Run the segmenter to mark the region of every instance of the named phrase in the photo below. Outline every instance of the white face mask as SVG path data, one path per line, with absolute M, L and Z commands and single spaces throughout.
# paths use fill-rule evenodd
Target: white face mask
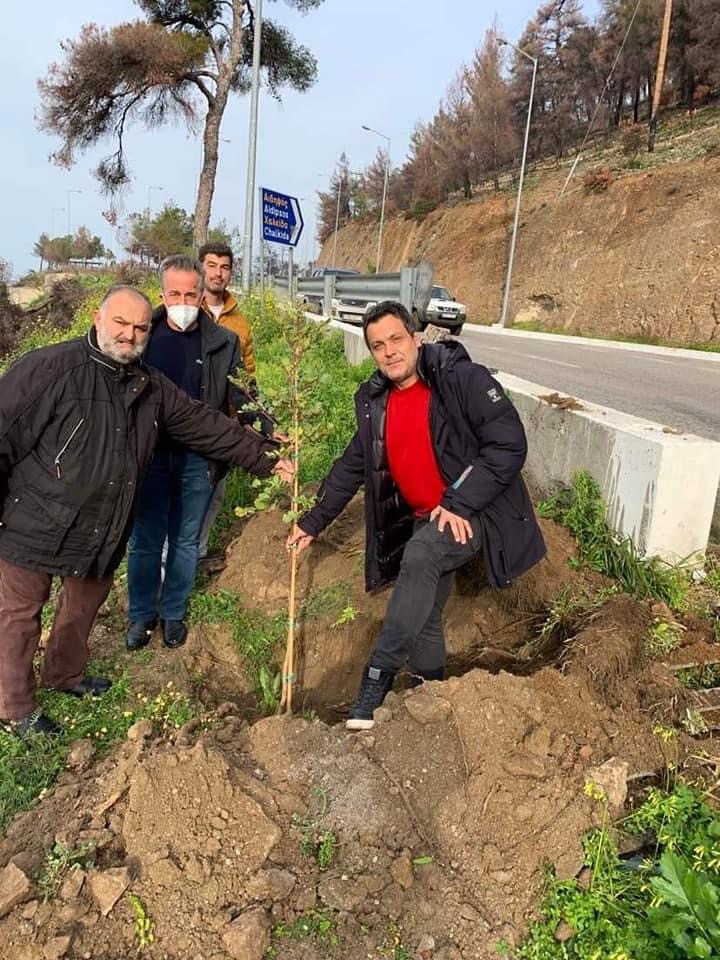
M 185 304 L 172 305 L 167 307 L 167 311 L 168 317 L 178 329 L 184 332 L 195 323 L 199 311 L 199 307 Z

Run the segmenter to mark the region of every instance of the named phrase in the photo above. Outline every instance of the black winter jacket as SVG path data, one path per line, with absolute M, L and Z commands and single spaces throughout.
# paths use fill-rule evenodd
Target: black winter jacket
M 201 338 L 202 378 L 201 399 L 213 409 L 228 415 L 236 415 L 241 423 L 251 424 L 257 422 L 262 433 L 269 437 L 273 434 L 274 422 L 264 411 L 258 410 L 257 404 L 247 392 L 229 380 L 243 367 L 242 351 L 239 339 L 233 331 L 218 325 L 201 309 L 198 316 Z M 160 322 L 167 321 L 166 306 L 162 305 L 153 311 L 150 338 Z M 219 480 L 227 470 L 227 463 L 211 462 L 212 481 Z
M 485 367 L 472 362 L 461 343 L 450 341 L 421 346 L 418 362 L 418 376 L 431 388 L 430 427 L 439 469 L 448 484 L 441 506 L 466 518 L 478 516 L 482 530 L 484 560 L 490 584 L 504 588 L 544 556 L 545 547 L 521 473 L 528 445 L 519 416 L 502 388 Z M 404 548 L 413 530 L 413 516 L 390 475 L 385 444 L 385 413 L 391 382 L 378 371 L 358 389 L 355 399 L 358 428 L 348 447 L 332 468 L 320 490 L 317 504 L 299 520 L 301 529 L 315 537 L 337 517 L 363 483 L 365 487 L 366 538 L 366 588 L 373 589 L 396 578 Z
M 68 577 L 105 576 L 111 574 L 122 559 L 130 529 L 137 488 L 155 449 L 159 431 L 208 458 L 235 464 L 258 476 L 268 476 L 275 462 L 267 455 L 275 446 L 255 431 L 189 397 L 157 371 L 141 363 L 119 364 L 99 351 L 93 327 L 86 336 L 30 352 L 13 364 L 0 381 L 0 557 L 18 565 Z

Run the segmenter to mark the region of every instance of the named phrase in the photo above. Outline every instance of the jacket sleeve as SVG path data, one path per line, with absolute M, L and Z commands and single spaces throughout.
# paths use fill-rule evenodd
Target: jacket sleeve
M 484 366 L 473 363 L 463 386 L 463 408 L 470 428 L 478 441 L 479 455 L 471 461 L 448 488 L 441 502 L 444 508 L 467 518 L 483 510 L 514 481 L 523 467 L 527 452 L 527 442 L 524 428 L 515 408 L 499 384 Z
M 57 383 L 57 371 L 55 367 L 38 361 L 37 357 L 29 354 L 15 362 L 0 379 L 0 503 L 5 499 L 8 478 L 14 466 L 31 452 L 54 413 L 51 387 Z
M 298 527 L 315 538 L 333 521 L 337 518 L 364 482 L 365 474 L 365 461 L 361 439 L 357 431 L 343 453 L 335 462 L 320 488 L 315 506 L 298 520 Z
M 165 377 L 159 375 L 163 397 L 161 426 L 171 438 L 200 454 L 209 458 L 238 466 L 259 477 L 269 477 L 275 464 L 274 452 L 277 445 L 251 428 L 246 426 L 201 402 L 192 399 Z

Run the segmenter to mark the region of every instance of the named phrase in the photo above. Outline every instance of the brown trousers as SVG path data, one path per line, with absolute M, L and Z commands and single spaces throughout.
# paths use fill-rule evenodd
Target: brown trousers
M 36 684 L 33 661 L 41 635 L 41 612 L 50 595 L 52 579 L 50 575 L 20 567 L 0 559 L 0 718 L 8 720 L 21 719 L 36 710 L 35 694 Z M 112 587 L 112 577 L 101 579 L 79 579 L 65 577 L 40 672 L 40 686 L 61 689 L 69 688 L 81 680 L 89 657 L 88 637 L 98 611 Z

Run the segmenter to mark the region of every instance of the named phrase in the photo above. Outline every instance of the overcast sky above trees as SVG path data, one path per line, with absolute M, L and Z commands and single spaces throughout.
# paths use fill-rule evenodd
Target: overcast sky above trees
M 383 141 L 360 128 L 363 123 L 391 136 L 393 165 L 404 162 L 417 121 L 430 122 L 455 73 L 472 59 L 495 15 L 495 9 L 474 0 L 459 0 L 447 6 L 433 0 L 393 3 L 382 0 L 329 0 L 306 16 L 270 0 L 265 10 L 311 50 L 318 63 L 318 81 L 307 94 L 286 91 L 280 104 L 265 93 L 261 96 L 258 154 L 258 183 L 302 197 L 307 227 L 298 249 L 301 261 L 312 256 L 318 190 L 325 188 L 341 152 L 347 152 L 352 170 L 368 167 Z M 61 59 L 60 41 L 76 37 L 84 24 L 94 22 L 107 27 L 142 16 L 138 7 L 129 0 L 98 4 L 96 0 L 67 0 L 60 6 L 47 0 L 36 0 L 32 13 L 32 37 L 28 35 L 27 11 L 15 4 L 4 11 L 4 45 L 0 73 L 0 105 L 6 137 L 0 180 L 3 206 L 0 254 L 13 263 L 16 274 L 38 264 L 31 251 L 40 233 L 65 234 L 69 199 L 71 233 L 82 224 L 120 256 L 115 230 L 100 215 L 107 206 L 91 173 L 108 149 L 101 147 L 82 157 L 69 172 L 52 165 L 48 158 L 59 142 L 36 129 L 35 117 L 39 104 L 36 81 L 46 75 L 49 63 Z M 127 142 L 128 159 L 133 181 L 123 200 L 125 214 L 140 211 L 150 204 L 154 212 L 170 199 L 188 211 L 194 208 L 200 164 L 200 141 L 179 124 L 149 134 L 137 127 L 129 131 Z M 243 223 L 248 109 L 247 97 L 231 102 L 221 129 L 220 162 L 211 222 L 223 219 L 230 225 Z M 538 6 L 537 0 L 505 0 L 499 26 L 516 43 Z M 582 8 L 590 19 L 598 12 L 598 0 L 586 0 Z

